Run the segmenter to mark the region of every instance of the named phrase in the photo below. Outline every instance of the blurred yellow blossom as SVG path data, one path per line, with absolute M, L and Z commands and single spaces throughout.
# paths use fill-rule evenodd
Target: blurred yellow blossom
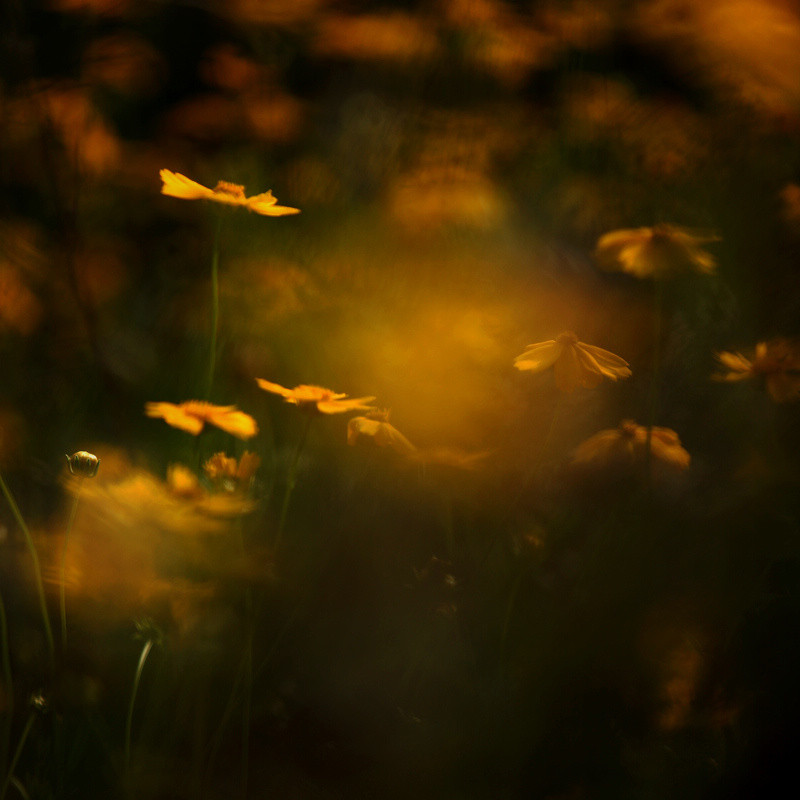
M 619 378 L 629 377 L 632 373 L 624 359 L 604 349 L 580 342 L 575 333 L 569 331 L 559 334 L 556 340 L 550 340 L 528 346 L 525 352 L 516 358 L 514 364 L 517 369 L 538 373 L 553 367 L 556 387 L 565 392 L 571 392 L 579 387 L 593 388 L 599 384 L 604 377 L 615 381 Z
M 246 490 L 249 486 L 261 461 L 259 456 L 246 450 L 238 461 L 222 452 L 214 454 L 203 466 L 203 470 L 207 478 L 214 484 L 222 487 L 229 491 Z
M 171 426 L 195 435 L 199 434 L 207 422 L 241 439 L 250 439 L 258 433 L 258 426 L 253 418 L 233 406 L 219 406 L 203 401 L 191 400 L 180 404 L 164 402 L 150 402 L 146 404 L 146 413 L 149 417 L 162 418 Z
M 716 358 L 729 372 L 716 374 L 711 377 L 718 381 L 733 382 L 763 376 L 769 394 L 775 402 L 786 402 L 800 399 L 800 346 L 781 337 L 765 342 L 761 342 L 756 345 L 755 354 L 752 360 L 737 352 L 723 352 L 716 354 Z
M 702 249 L 700 245 L 720 240 L 716 235 L 696 235 L 686 230 L 667 224 L 659 224 L 650 228 L 626 229 L 610 232 L 602 236 L 598 241 L 595 254 L 600 265 L 605 269 L 623 271 L 640 278 L 662 278 L 682 272 L 693 271 L 709 274 L 714 272 L 716 263 L 712 255 Z
M 355 410 L 368 410 L 372 408 L 367 404 L 376 398 L 375 397 L 347 398 L 347 394 L 341 393 L 336 393 L 329 389 L 311 385 L 299 385 L 291 389 L 287 389 L 277 384 L 261 379 L 256 379 L 259 386 L 264 390 L 282 396 L 287 403 L 293 404 L 304 410 L 326 414 L 344 413 Z
M 388 421 L 390 414 L 389 410 L 380 410 L 376 409 L 365 416 L 354 417 L 349 420 L 347 430 L 347 441 L 349 445 L 355 445 L 360 442 L 370 442 L 379 447 L 389 447 L 402 455 L 413 455 L 416 451 L 414 445 Z
M 165 195 L 190 200 L 205 199 L 231 206 L 241 206 L 260 214 L 268 216 L 280 216 L 296 214 L 300 213 L 299 209 L 277 205 L 277 200 L 270 191 L 247 198 L 243 186 L 222 181 L 212 190 L 182 175 L 163 168 L 159 173 L 163 182 L 161 193 Z
M 599 467 L 623 468 L 645 461 L 647 448 L 648 427 L 635 424 L 632 420 L 623 420 L 618 428 L 601 431 L 583 442 L 577 449 L 574 455 L 573 463 L 579 465 L 591 465 Z M 652 427 L 650 431 L 650 451 L 653 459 L 672 467 L 684 470 L 689 467 L 691 459 L 690 454 L 683 448 L 676 432 L 668 428 Z

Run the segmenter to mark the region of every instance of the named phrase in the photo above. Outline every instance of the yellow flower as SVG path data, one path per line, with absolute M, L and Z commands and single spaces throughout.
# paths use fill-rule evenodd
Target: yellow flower
M 800 349 L 798 345 L 781 338 L 777 338 L 766 342 L 761 342 L 756 345 L 754 357 L 752 361 L 739 353 L 725 352 L 717 353 L 716 357 L 722 366 L 728 369 L 728 373 L 712 375 L 713 380 L 732 382 L 763 376 L 769 394 L 775 402 L 786 402 L 800 399 Z
M 663 278 L 680 272 L 695 271 L 707 274 L 713 274 L 716 264 L 712 255 L 702 249 L 699 245 L 720 240 L 716 235 L 696 235 L 672 225 L 660 224 L 649 228 L 627 229 L 610 232 L 599 238 L 595 254 L 598 261 L 603 268 L 611 270 L 620 270 L 640 278 Z
M 346 399 L 348 395 L 341 393 L 336 393 L 326 388 L 310 385 L 299 385 L 291 389 L 287 389 L 277 384 L 261 379 L 256 379 L 259 386 L 264 390 L 282 396 L 287 403 L 293 404 L 304 410 L 326 414 L 334 414 L 357 410 L 369 410 L 373 407 L 366 405 L 376 397 L 366 397 Z
M 203 466 L 203 470 L 210 481 L 229 490 L 244 489 L 248 488 L 261 461 L 260 456 L 246 450 L 238 461 L 221 452 L 214 454 Z
M 171 426 L 195 435 L 201 432 L 205 423 L 209 423 L 243 440 L 251 438 L 258 433 L 258 426 L 253 418 L 233 406 L 219 406 L 203 401 L 190 400 L 180 404 L 174 404 L 166 402 L 150 402 L 146 404 L 146 413 L 148 417 L 161 418 Z
M 217 185 L 213 190 L 203 186 L 182 175 L 163 168 L 159 173 L 163 183 L 161 194 L 188 200 L 205 199 L 231 206 L 242 206 L 257 213 L 268 216 L 283 216 L 301 213 L 299 209 L 277 205 L 277 200 L 270 191 L 247 198 L 243 186 L 221 181 Z
M 553 366 L 556 386 L 561 391 L 570 392 L 581 386 L 589 388 L 597 386 L 604 377 L 615 381 L 619 378 L 629 377 L 631 372 L 626 361 L 612 353 L 598 347 L 579 342 L 575 333 L 569 331 L 560 334 L 557 339 L 529 345 L 524 353 L 516 358 L 514 364 L 517 369 L 539 373 Z
M 349 445 L 354 445 L 360 442 L 370 442 L 379 447 L 389 447 L 402 455 L 413 455 L 416 451 L 414 445 L 388 421 L 390 412 L 386 410 L 382 411 L 376 409 L 365 416 L 354 417 L 349 420 L 347 430 L 347 441 Z
M 600 467 L 627 467 L 641 462 L 645 459 L 648 428 L 624 419 L 618 428 L 601 431 L 583 442 L 577 449 L 572 463 L 579 464 L 590 464 Z M 676 432 L 668 428 L 652 427 L 651 432 L 650 448 L 652 458 L 669 466 L 684 470 L 690 466 L 691 456 L 682 446 Z

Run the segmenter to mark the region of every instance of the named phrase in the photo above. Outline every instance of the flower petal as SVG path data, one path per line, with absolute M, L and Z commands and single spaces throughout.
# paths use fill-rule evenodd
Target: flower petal
M 263 379 L 256 378 L 259 387 L 266 391 L 277 394 L 285 398 L 288 398 L 292 396 L 292 391 L 281 386 Z
M 620 378 L 630 377 L 632 373 L 630 369 L 627 361 L 607 350 L 594 346 L 583 343 L 578 343 L 578 349 L 591 357 L 594 362 L 603 375 L 613 380 Z
M 250 210 L 262 215 L 273 216 L 279 216 L 292 215 L 300 213 L 300 209 L 277 205 L 277 200 L 270 191 L 248 198 L 245 202 L 246 207 Z
M 240 439 L 244 440 L 254 437 L 258 432 L 258 428 L 257 424 L 253 418 L 247 414 L 241 411 L 227 408 L 212 411 L 208 417 L 208 421 L 228 433 Z
M 560 356 L 563 350 L 563 345 L 555 340 L 550 340 L 537 344 L 529 345 L 525 352 L 515 358 L 514 365 L 517 369 L 536 372 L 540 372 L 546 370 L 554 364 Z
M 160 172 L 160 176 L 163 182 L 161 193 L 165 195 L 185 199 L 215 199 L 215 194 L 212 190 L 201 185 L 181 174 L 170 172 L 172 171 L 163 168 Z
M 196 416 L 186 413 L 186 410 L 181 406 L 166 402 L 148 402 L 145 407 L 147 416 L 155 418 L 162 418 L 165 422 L 171 426 L 190 433 L 197 436 L 202 430 L 204 426 L 204 420 Z

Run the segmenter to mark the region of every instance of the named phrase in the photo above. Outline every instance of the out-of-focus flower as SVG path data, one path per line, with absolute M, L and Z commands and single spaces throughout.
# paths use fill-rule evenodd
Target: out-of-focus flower
M 164 67 L 163 60 L 156 50 L 143 39 L 132 34 L 115 33 L 98 39 L 90 43 L 83 55 L 83 76 L 88 82 L 103 85 L 126 94 L 141 95 L 149 94 L 158 87 Z
M 385 60 L 392 61 L 417 59 L 434 54 L 439 46 L 435 30 L 417 17 L 399 12 L 385 14 L 366 14 L 355 16 L 331 14 L 322 19 L 315 45 L 316 52 L 325 55 L 331 55 L 368 60 Z
M 163 168 L 159 173 L 163 182 L 161 193 L 165 195 L 190 200 L 205 199 L 231 206 L 241 206 L 262 215 L 271 216 L 281 216 L 301 213 L 299 209 L 277 205 L 277 200 L 270 191 L 247 198 L 243 186 L 221 181 L 217 185 L 213 190 L 203 186 L 182 175 Z
M 769 394 L 775 402 L 786 402 L 800 399 L 800 346 L 783 338 L 777 338 L 766 342 L 761 342 L 756 345 L 755 354 L 752 360 L 737 352 L 723 352 L 716 354 L 716 358 L 729 372 L 716 374 L 711 377 L 718 381 L 733 382 L 763 376 Z
M 363 416 L 354 417 L 349 420 L 347 430 L 347 441 L 350 446 L 360 443 L 370 442 L 379 447 L 388 447 L 403 455 L 413 455 L 416 451 L 414 445 L 388 421 L 390 414 L 389 410 L 380 410 L 376 409 Z
M 800 186 L 791 182 L 785 186 L 781 191 L 779 195 L 783 205 L 782 212 L 782 216 L 785 222 L 797 230 L 800 230 Z
M 96 455 L 83 450 L 75 453 L 71 456 L 65 455 L 67 460 L 70 473 L 81 477 L 95 477 L 99 468 L 100 460 Z
M 322 387 L 310 385 L 299 385 L 291 389 L 287 389 L 277 384 L 261 379 L 256 379 L 259 386 L 264 390 L 282 396 L 287 403 L 293 404 L 304 410 L 326 414 L 332 414 L 343 413 L 355 410 L 369 410 L 373 407 L 367 405 L 376 397 L 347 398 L 347 394 L 334 392 Z
M 720 240 L 716 235 L 698 235 L 672 225 L 660 224 L 651 228 L 625 229 L 604 234 L 598 241 L 595 254 L 600 265 L 605 269 L 623 271 L 640 278 L 664 278 L 676 274 L 693 271 L 709 274 L 714 272 L 716 263 L 712 255 L 702 249 L 701 245 Z
M 636 424 L 630 420 L 624 420 L 618 428 L 601 431 L 583 442 L 574 453 L 573 463 L 579 465 L 592 465 L 597 467 L 624 468 L 643 462 L 646 456 L 648 428 Z M 669 466 L 683 471 L 689 467 L 691 459 L 690 454 L 683 448 L 676 432 L 668 428 L 654 427 L 650 429 L 651 458 Z
M 234 406 L 219 406 L 203 401 L 191 400 L 180 404 L 164 402 L 150 402 L 146 404 L 146 413 L 149 417 L 162 418 L 171 426 L 195 435 L 199 434 L 207 422 L 243 440 L 251 438 L 258 433 L 258 426 L 254 419 Z
M 800 99 L 800 18 L 795 4 L 773 0 L 650 0 L 637 4 L 631 16 L 631 29 L 648 47 L 663 46 L 677 66 L 693 79 L 710 84 L 718 91 L 772 114 L 796 113 Z
M 42 307 L 38 298 L 30 289 L 17 268 L 6 264 L 0 259 L 0 328 L 8 328 L 24 336 L 34 332 L 42 318 Z
M 247 490 L 251 483 L 257 469 L 261 462 L 260 456 L 246 450 L 238 461 L 234 458 L 229 457 L 223 452 L 216 453 L 202 466 L 206 477 L 216 486 L 221 487 L 228 491 Z
M 568 331 L 559 335 L 556 340 L 549 340 L 541 343 L 529 345 L 524 353 L 516 358 L 514 364 L 517 369 L 538 373 L 553 367 L 556 387 L 565 392 L 571 392 L 579 387 L 593 388 L 599 384 L 604 377 L 615 381 L 619 378 L 626 378 L 632 374 L 625 359 L 601 348 L 580 342 L 575 333 Z

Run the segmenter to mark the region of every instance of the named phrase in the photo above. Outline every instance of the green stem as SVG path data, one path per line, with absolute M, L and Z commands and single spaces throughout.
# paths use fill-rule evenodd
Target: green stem
M 12 494 L 0 473 L 0 487 L 8 502 L 14 516 L 25 537 L 27 546 L 34 564 L 34 571 L 39 598 L 40 606 L 48 647 L 51 669 L 54 664 L 54 641 L 47 608 L 38 554 L 30 532 Z
M 67 639 L 66 609 L 65 600 L 65 582 L 66 560 L 67 549 L 69 537 L 72 530 L 76 515 L 81 491 L 83 486 L 84 476 L 80 476 L 65 535 L 64 544 L 62 553 L 60 575 L 60 606 L 61 622 L 62 648 L 66 651 Z
M 217 220 L 215 229 L 213 245 L 211 278 L 212 288 L 212 310 L 209 364 L 205 399 L 209 401 L 213 386 L 216 364 L 219 310 L 219 244 L 223 218 L 220 214 Z
M 2 637 L 2 663 L 4 686 L 6 700 L 4 712 L 5 716 L 0 744 L 0 775 L 6 774 L 7 758 L 11 732 L 11 726 L 13 715 L 13 705 L 14 701 L 13 686 L 8 639 L 7 617 L 3 600 L 0 594 L 0 633 Z
M 276 554 L 279 549 L 283 534 L 291 496 L 296 484 L 297 471 L 300 457 L 306 441 L 308 433 L 313 417 L 309 412 L 298 446 L 296 450 L 288 473 L 286 489 L 284 496 L 274 548 Z
M 11 782 L 13 775 L 25 744 L 36 717 L 36 713 L 32 712 L 29 716 L 11 762 L 9 770 L 6 776 L 0 791 L 0 800 L 4 800 L 8 787 Z
M 149 638 L 145 643 L 141 652 L 133 682 L 131 695 L 126 722 L 124 756 L 126 780 L 130 786 L 131 745 L 131 734 L 133 714 L 136 696 L 145 662 L 155 642 Z

